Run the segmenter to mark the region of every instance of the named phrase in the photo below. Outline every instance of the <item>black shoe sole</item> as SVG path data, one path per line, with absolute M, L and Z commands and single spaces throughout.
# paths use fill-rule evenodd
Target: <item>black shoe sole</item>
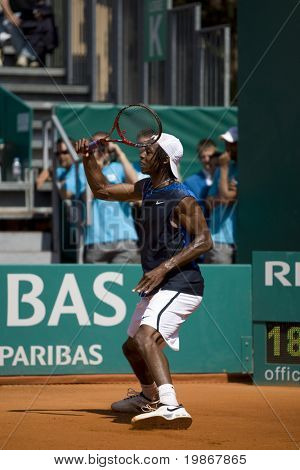
M 192 422 L 192 418 L 186 417 L 180 417 L 170 420 L 165 419 L 161 416 L 156 416 L 149 418 L 140 420 L 132 423 L 134 429 L 144 430 L 155 429 L 173 429 L 178 430 L 187 429 L 191 426 Z

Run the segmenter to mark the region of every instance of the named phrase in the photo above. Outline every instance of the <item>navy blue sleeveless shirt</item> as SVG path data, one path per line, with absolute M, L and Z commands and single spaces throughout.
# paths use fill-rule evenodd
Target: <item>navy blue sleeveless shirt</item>
M 177 227 L 172 221 L 174 210 L 180 201 L 186 197 L 196 197 L 187 187 L 180 183 L 176 182 L 161 188 L 153 189 L 151 182 L 151 178 L 147 178 L 144 183 L 141 216 L 140 220 L 143 237 L 141 251 L 141 260 L 144 273 L 148 272 L 157 267 L 163 262 L 168 260 L 177 254 L 191 241 L 188 234 L 183 227 Z M 172 290 L 194 295 L 203 296 L 204 285 L 204 281 L 197 263 L 193 261 L 179 268 L 174 268 L 165 278 L 162 283 L 148 294 L 152 295 L 159 290 Z

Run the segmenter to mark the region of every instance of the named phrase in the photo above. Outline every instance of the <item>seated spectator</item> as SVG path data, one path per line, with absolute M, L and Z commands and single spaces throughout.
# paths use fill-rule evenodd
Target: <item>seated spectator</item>
M 92 223 L 86 227 L 84 261 L 87 263 L 138 263 L 140 259 L 137 244 L 137 236 L 132 215 L 131 207 L 129 203 L 106 201 L 98 199 L 93 199 L 92 204 Z M 95 155 L 98 163 L 109 184 L 117 184 L 125 182 L 130 183 L 135 183 L 138 179 L 138 175 L 124 153 L 117 144 L 110 143 L 103 145 L 96 150 Z M 82 191 L 86 190 L 86 178 L 82 180 Z M 92 137 L 96 139 L 103 137 L 104 133 L 99 133 Z M 118 161 L 111 161 L 113 153 Z
M 2 0 L 2 7 L 3 11 L 0 14 L 0 32 L 9 34 L 11 42 L 16 52 L 16 65 L 21 66 L 38 66 L 44 63 L 46 53 L 52 52 L 58 43 L 57 34 L 52 9 L 44 0 Z
M 207 219 L 208 213 L 205 202 L 209 190 L 212 184 L 214 171 L 216 166 L 216 160 L 220 154 L 217 150 L 215 142 L 210 138 L 200 140 L 200 141 L 197 147 L 197 152 L 199 160 L 202 166 L 202 168 L 199 172 L 188 177 L 184 182 L 184 183 L 196 196 L 203 210 L 204 214 Z
M 38 62 L 29 64 L 32 66 L 42 66 L 45 64 L 46 54 L 52 53 L 58 45 L 58 36 L 55 24 L 53 11 L 51 6 L 49 6 L 45 0 L 35 0 L 35 7 L 33 13 L 34 18 L 28 18 L 28 20 L 24 20 L 21 25 L 24 34 L 33 51 L 34 51 L 37 56 Z
M 230 264 L 235 261 L 235 225 L 236 211 L 237 189 L 237 153 L 238 131 L 237 127 L 233 127 L 219 137 L 225 142 L 226 150 L 218 159 L 219 168 L 215 172 L 213 183 L 208 193 L 207 202 L 210 212 L 210 219 L 209 226 L 214 244 L 214 248 L 205 254 L 205 263 Z
M 32 13 L 35 2 L 28 0 L 21 1 L 2 0 L 2 11 L 0 14 L 0 29 L 10 35 L 10 40 L 16 52 L 17 59 L 16 60 L 16 65 L 23 66 L 27 66 L 29 62 L 34 62 L 37 60 L 37 56 L 28 43 L 21 29 L 22 19 L 22 15 L 24 15 L 27 6 Z
M 3 24 L 4 19 L 2 7 L 0 5 L 0 66 L 4 65 L 3 64 L 3 47 L 10 38 L 11 40 L 11 34 L 8 33 L 5 28 Z

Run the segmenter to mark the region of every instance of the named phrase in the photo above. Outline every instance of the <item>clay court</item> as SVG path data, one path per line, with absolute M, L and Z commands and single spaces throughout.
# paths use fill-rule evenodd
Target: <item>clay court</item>
M 0 444 L 2 449 L 108 449 L 132 450 L 151 449 L 213 449 L 300 449 L 300 390 L 295 387 L 257 387 L 249 383 L 228 382 L 222 375 L 218 378 L 210 378 L 177 376 L 174 381 L 179 398 L 194 418 L 192 426 L 187 431 L 167 430 L 136 431 L 131 428 L 130 417 L 123 415 L 118 415 L 110 410 L 110 403 L 125 396 L 129 387 L 137 388 L 137 383 L 131 377 L 118 380 L 111 378 L 99 384 L 0 385 Z

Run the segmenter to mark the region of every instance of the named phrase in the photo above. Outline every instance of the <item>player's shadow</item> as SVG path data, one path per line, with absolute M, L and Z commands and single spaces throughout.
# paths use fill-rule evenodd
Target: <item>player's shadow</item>
M 110 419 L 111 417 L 113 423 L 130 424 L 132 418 L 135 414 L 127 414 L 117 413 L 112 410 L 104 409 L 79 409 L 73 410 L 74 409 L 67 410 L 60 409 L 62 410 L 33 409 L 28 410 L 24 409 L 14 410 L 9 410 L 9 412 L 15 413 L 42 414 L 49 415 L 72 416 L 84 416 L 83 412 L 84 413 L 91 413 L 99 415 L 106 419 Z
M 134 415 L 134 414 L 117 413 L 112 410 L 102 409 L 83 409 L 81 410 L 75 410 L 78 411 L 88 413 L 92 413 L 100 415 L 108 419 L 113 417 L 112 422 L 116 423 L 120 423 L 127 424 L 131 423 L 131 420 Z

